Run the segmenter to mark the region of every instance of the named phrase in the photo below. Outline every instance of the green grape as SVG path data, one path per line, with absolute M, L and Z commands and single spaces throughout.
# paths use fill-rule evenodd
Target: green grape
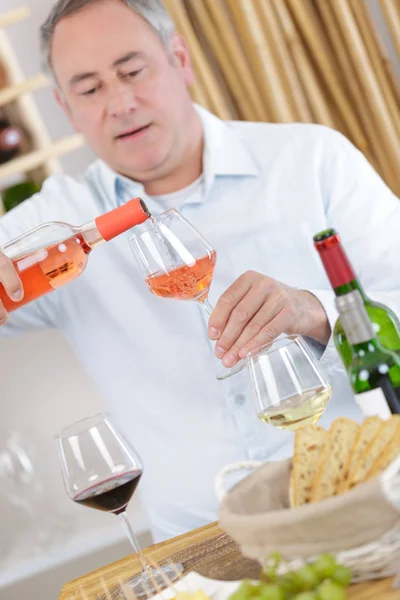
M 259 591 L 259 585 L 253 583 L 249 580 L 243 580 L 238 589 L 230 596 L 230 600 L 247 600 L 251 597 L 257 595 Z
M 264 564 L 262 570 L 262 578 L 263 576 L 270 580 L 276 580 L 276 572 L 278 567 L 282 560 L 282 555 L 279 553 L 272 553 L 267 559 Z
M 351 572 L 349 568 L 343 565 L 338 565 L 333 572 L 330 578 L 335 582 L 344 587 L 346 587 L 350 584 L 352 577 Z
M 295 593 L 299 592 L 303 590 L 299 587 L 298 581 L 296 579 L 295 572 L 290 571 L 279 577 L 277 582 L 285 594 L 290 595 L 297 594 Z
M 248 579 L 244 579 L 241 583 L 239 590 L 240 590 L 249 595 L 251 595 L 258 592 L 260 586 L 258 583 L 254 583 L 252 580 Z
M 294 579 L 298 586 L 299 590 L 305 591 L 314 589 L 319 582 L 320 584 L 320 578 L 314 567 L 310 565 L 305 565 L 297 570 L 294 574 Z
M 328 578 L 332 576 L 332 574 L 337 567 L 337 563 L 335 557 L 329 554 L 321 554 L 315 561 L 312 566 L 321 579 Z
M 263 584 L 260 588 L 259 594 L 257 595 L 257 599 L 262 600 L 285 600 L 285 596 L 284 592 L 278 584 L 274 584 Z
M 239 589 L 232 593 L 230 597 L 230 600 L 246 600 L 251 596 L 246 591 L 239 588 Z
M 332 581 L 324 581 L 318 588 L 318 600 L 346 600 L 347 596 L 346 591 L 338 584 Z
M 319 600 L 317 593 L 313 591 L 308 591 L 306 592 L 302 592 L 293 597 L 293 600 Z
M 230 596 L 230 600 L 246 600 L 252 596 L 247 590 L 243 590 L 239 588 L 239 589 Z

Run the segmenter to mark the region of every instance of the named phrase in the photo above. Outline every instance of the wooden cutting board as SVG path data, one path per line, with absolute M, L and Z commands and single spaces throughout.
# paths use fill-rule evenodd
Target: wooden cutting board
M 185 571 L 193 570 L 209 578 L 224 580 L 235 580 L 247 577 L 257 577 L 260 570 L 259 564 L 242 556 L 238 547 L 234 541 L 215 524 L 211 524 L 178 537 L 148 548 L 145 553 L 161 564 L 165 562 L 179 562 L 183 564 Z M 61 600 L 106 600 L 104 585 L 113 600 L 119 600 L 119 586 L 118 581 L 125 581 L 140 571 L 139 564 L 136 555 L 132 555 L 97 570 L 65 585 L 59 598 Z M 393 590 L 391 578 L 378 581 L 365 583 L 351 586 L 349 593 L 349 600 L 400 600 L 400 590 Z

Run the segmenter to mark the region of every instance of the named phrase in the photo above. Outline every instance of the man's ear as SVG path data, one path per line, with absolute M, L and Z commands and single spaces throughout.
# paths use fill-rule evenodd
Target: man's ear
M 182 72 L 185 83 L 188 86 L 193 85 L 195 78 L 189 49 L 185 40 L 181 34 L 177 32 L 174 32 L 171 37 L 170 44 L 172 54 L 176 65 Z
M 62 109 L 75 130 L 75 131 L 80 132 L 80 130 L 74 119 L 73 115 L 68 104 L 64 98 L 64 97 L 61 91 L 56 87 L 54 87 L 53 90 L 53 94 L 55 98 L 56 101 Z

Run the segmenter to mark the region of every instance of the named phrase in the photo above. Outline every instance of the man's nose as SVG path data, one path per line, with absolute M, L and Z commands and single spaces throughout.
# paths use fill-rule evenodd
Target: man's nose
M 115 117 L 123 116 L 136 110 L 137 106 L 137 100 L 134 91 L 128 86 L 122 82 L 118 82 L 109 89 L 108 96 L 108 111 L 110 116 Z

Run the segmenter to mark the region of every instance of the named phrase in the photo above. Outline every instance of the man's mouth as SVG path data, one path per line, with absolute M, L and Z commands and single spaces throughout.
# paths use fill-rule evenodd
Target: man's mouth
M 133 137 L 140 134 L 141 133 L 146 131 L 151 125 L 151 123 L 141 127 L 135 128 L 133 128 L 122 133 L 117 135 L 115 139 L 125 139 Z

